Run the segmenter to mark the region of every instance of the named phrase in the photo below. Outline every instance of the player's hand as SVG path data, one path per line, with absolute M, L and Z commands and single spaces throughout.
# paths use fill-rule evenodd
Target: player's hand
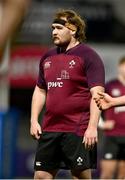
M 97 98 L 98 97 L 94 98 L 94 99 L 97 105 L 100 110 L 105 110 L 111 107 L 112 107 L 113 99 L 111 96 L 106 93 L 98 92 L 99 97 Z
M 31 122 L 30 133 L 32 137 L 38 140 L 40 137 L 40 136 L 42 133 L 40 124 L 37 122 Z
M 97 128 L 93 127 L 88 127 L 84 134 L 83 141 L 84 144 L 86 149 L 92 149 L 97 142 L 98 140 Z

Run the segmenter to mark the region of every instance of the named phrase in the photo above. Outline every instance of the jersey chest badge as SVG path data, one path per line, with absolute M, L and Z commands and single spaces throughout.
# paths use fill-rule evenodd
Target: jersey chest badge
M 50 68 L 51 64 L 51 61 L 47 61 L 46 63 L 45 61 L 44 68 L 45 69 L 46 69 Z
M 74 68 L 74 67 L 76 63 L 74 60 L 71 60 L 69 63 L 69 68 Z

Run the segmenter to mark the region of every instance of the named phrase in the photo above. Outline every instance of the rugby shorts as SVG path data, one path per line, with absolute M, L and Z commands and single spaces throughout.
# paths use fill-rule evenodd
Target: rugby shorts
M 40 139 L 38 140 L 38 144 L 34 165 L 34 169 L 37 171 L 41 170 L 42 171 L 46 171 L 58 169 L 67 169 L 74 170 L 79 169 L 77 170 L 95 169 L 97 165 L 97 144 L 95 144 L 95 145 L 91 150 L 85 149 L 83 142 L 82 144 L 83 138 L 84 137 L 78 136 L 74 133 L 64 132 L 43 132 L 41 135 Z

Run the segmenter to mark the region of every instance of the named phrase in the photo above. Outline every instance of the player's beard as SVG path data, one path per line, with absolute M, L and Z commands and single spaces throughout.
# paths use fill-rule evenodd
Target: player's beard
M 60 47 L 64 47 L 68 46 L 69 42 L 70 41 L 61 41 L 60 38 L 56 37 L 53 37 L 53 41 L 55 45 Z
M 55 45 L 61 44 L 60 43 L 60 39 L 57 37 L 53 37 L 53 41 Z

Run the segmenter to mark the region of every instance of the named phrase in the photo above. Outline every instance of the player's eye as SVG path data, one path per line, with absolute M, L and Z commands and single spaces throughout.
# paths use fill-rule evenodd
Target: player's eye
M 58 26 L 57 29 L 63 29 L 63 27 L 62 26 Z
M 51 27 L 53 31 L 55 28 L 54 26 Z

